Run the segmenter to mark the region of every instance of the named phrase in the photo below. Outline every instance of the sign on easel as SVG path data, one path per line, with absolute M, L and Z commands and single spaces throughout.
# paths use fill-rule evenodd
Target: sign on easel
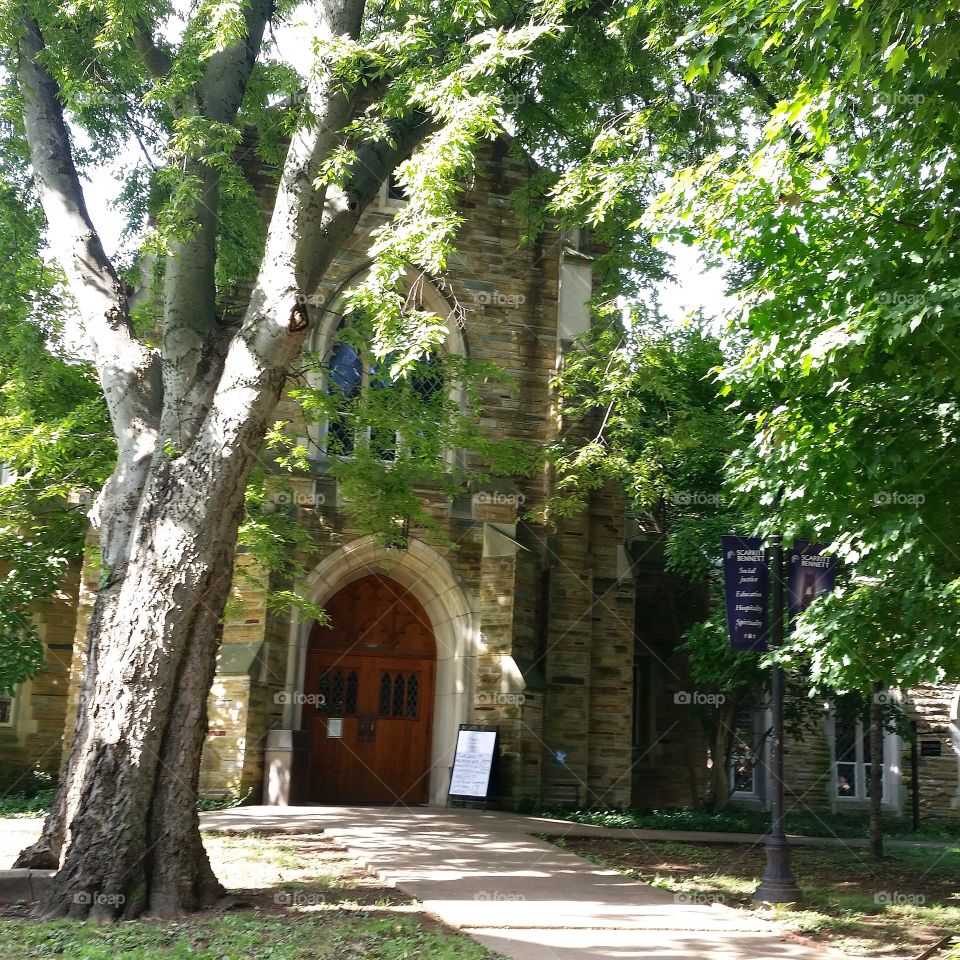
M 461 725 L 458 734 L 454 762 L 448 794 L 451 801 L 468 802 L 485 802 L 489 795 L 491 776 L 496 755 L 498 733 L 497 728 Z

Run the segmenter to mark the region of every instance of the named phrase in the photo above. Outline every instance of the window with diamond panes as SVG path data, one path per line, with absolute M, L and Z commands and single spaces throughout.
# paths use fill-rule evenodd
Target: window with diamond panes
M 320 713 L 336 716 L 351 715 L 356 714 L 359 694 L 359 672 L 353 669 L 346 677 L 343 670 L 323 671 L 319 679 L 317 691 L 318 698 L 317 709 Z
M 355 714 L 357 710 L 358 688 L 358 674 L 356 670 L 352 670 L 349 675 L 347 680 L 345 704 L 344 711 L 347 714 Z
M 344 704 L 344 678 L 342 670 L 337 670 L 332 674 L 330 705 L 330 711 L 334 716 L 342 715 Z
M 406 717 L 412 719 L 416 719 L 418 714 L 419 700 L 419 678 L 417 674 L 410 674 L 407 683 L 406 706 Z
M 394 679 L 393 695 L 392 714 L 393 717 L 404 717 L 405 684 L 405 680 L 402 673 L 398 673 Z
M 386 717 L 390 716 L 391 712 L 392 679 L 389 672 L 384 672 L 381 678 L 379 696 L 379 716 Z

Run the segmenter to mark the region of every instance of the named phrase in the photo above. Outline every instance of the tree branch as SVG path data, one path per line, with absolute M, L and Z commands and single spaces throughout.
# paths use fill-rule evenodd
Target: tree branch
M 156 355 L 137 340 L 130 319 L 127 291 L 106 254 L 89 214 L 76 168 L 56 82 L 43 65 L 44 42 L 38 23 L 28 16 L 17 46 L 17 83 L 23 97 L 25 127 L 35 181 L 47 221 L 49 243 L 67 275 L 83 319 L 84 331 L 92 351 L 118 444 L 118 463 L 98 502 L 109 522 L 100 534 L 106 566 L 122 566 L 133 517 L 155 442 L 162 387 Z
M 730 73 L 749 84 L 771 110 L 776 108 L 780 101 L 769 89 L 757 72 L 745 65 L 730 62 L 727 67 Z
M 250 459 L 258 451 L 275 404 L 285 384 L 289 366 L 300 351 L 308 331 L 307 298 L 315 278 L 335 259 L 389 174 L 428 134 L 433 127 L 423 114 L 414 114 L 396 125 L 393 145 L 381 142 L 362 145 L 346 188 L 315 184 L 323 162 L 342 139 L 344 128 L 352 117 L 354 98 L 334 89 L 331 71 L 318 71 L 311 85 L 312 110 L 294 137 L 289 148 L 268 233 L 265 253 L 241 327 L 231 342 L 224 363 L 224 369 L 196 445 L 197 457 L 231 454 Z M 363 8 L 362 0 L 345 0 L 336 17 L 325 26 L 336 37 L 359 29 Z M 206 461 L 197 469 L 216 470 L 216 465 Z
M 278 362 L 285 368 L 299 350 L 303 337 L 290 338 L 288 319 L 273 315 L 273 305 L 284 302 L 291 318 L 294 307 L 303 307 L 308 293 L 309 252 L 317 247 L 319 239 L 334 214 L 330 204 L 341 206 L 357 219 L 369 201 L 355 204 L 351 211 L 345 193 L 335 202 L 330 189 L 317 183 L 323 164 L 343 138 L 343 130 L 353 118 L 358 94 L 349 95 L 340 89 L 328 65 L 319 63 L 307 87 L 307 110 L 289 145 L 268 230 L 262 263 L 240 334 L 256 340 L 271 327 L 271 332 L 256 350 L 258 357 L 268 363 Z M 364 0 L 340 0 L 325 5 L 317 34 L 327 37 L 359 37 L 364 11 Z M 281 348 L 275 358 L 270 343 Z
M 137 339 L 130 321 L 126 290 L 105 252 L 89 214 L 75 164 L 56 82 L 41 62 L 44 44 L 38 24 L 30 17 L 18 46 L 18 84 L 24 99 L 24 120 L 35 180 L 49 228 L 49 241 L 69 278 L 84 320 L 84 325 L 118 437 L 130 428 L 134 404 L 141 416 L 148 413 L 154 357 Z
M 189 443 L 203 419 L 219 375 L 227 341 L 225 333 L 217 324 L 216 285 L 217 238 L 220 210 L 220 174 L 199 151 L 186 159 L 186 173 L 198 179 L 199 189 L 190 238 L 171 244 L 165 275 L 163 358 L 164 362 L 164 409 L 160 433 L 182 447 Z M 243 39 L 211 56 L 198 87 L 196 99 L 199 114 L 215 123 L 232 124 L 240 107 L 271 10 L 270 0 L 250 0 L 243 9 L 247 28 Z
M 222 122 L 232 122 L 239 108 L 244 95 L 251 70 L 260 50 L 264 31 L 273 7 L 272 0 L 248 0 L 244 7 L 246 34 L 241 41 L 214 54 L 208 62 L 199 90 L 201 108 L 204 116 L 212 120 Z
M 147 25 L 140 23 L 135 28 L 133 34 L 134 44 L 148 73 L 155 79 L 161 79 L 167 75 L 172 67 L 173 59 L 169 52 L 161 48 L 157 45 L 150 29 Z

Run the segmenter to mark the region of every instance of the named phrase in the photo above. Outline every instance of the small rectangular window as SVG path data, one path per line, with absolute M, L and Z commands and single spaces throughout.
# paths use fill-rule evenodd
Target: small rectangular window
M 652 656 L 641 655 L 636 657 L 633 669 L 633 745 L 636 753 L 644 755 L 653 748 L 656 742 L 656 718 L 654 710 L 655 698 L 653 683 L 653 669 Z
M 837 710 L 834 716 L 834 753 L 835 793 L 838 798 L 861 800 L 868 799 L 870 794 L 869 787 L 871 760 L 869 737 L 869 726 L 854 710 L 841 708 Z
M 14 694 L 4 694 L 0 696 L 0 727 L 12 727 L 14 724 L 16 701 Z
M 734 743 L 730 766 L 730 783 L 731 795 L 742 799 L 758 796 L 759 778 L 757 769 L 760 759 L 758 755 L 759 743 L 757 713 L 752 707 L 745 706 L 738 713 L 734 734 Z

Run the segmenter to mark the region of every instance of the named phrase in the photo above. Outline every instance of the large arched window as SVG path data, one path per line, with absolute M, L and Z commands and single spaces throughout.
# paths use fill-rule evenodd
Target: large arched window
M 392 376 L 393 358 L 389 356 L 378 360 L 365 359 L 357 343 L 351 341 L 352 328 L 346 319 L 340 325 L 324 364 L 327 371 L 327 391 L 331 408 L 325 435 L 326 456 L 340 457 L 352 455 L 363 444 L 371 455 L 382 460 L 394 460 L 402 446 L 418 443 L 430 443 L 432 433 L 440 431 L 445 415 L 444 404 L 448 402 L 443 364 L 437 354 L 429 353 L 417 358 L 403 376 Z
M 373 320 L 347 308 L 345 291 L 362 281 L 369 267 L 358 268 L 336 289 L 312 299 L 325 320 L 316 327 L 308 351 L 315 362 L 306 375 L 308 390 L 303 400 L 309 408 L 305 441 L 323 463 L 325 459 L 358 456 L 358 444 L 378 459 L 391 461 L 400 450 L 443 461 L 453 467 L 464 457 L 452 427 L 455 411 L 463 411 L 468 401 L 461 374 L 469 353 L 462 308 L 445 297 L 440 288 L 420 272 L 409 269 L 405 281 L 409 308 L 432 313 L 444 321 L 448 337 L 435 355 L 425 354 L 397 378 L 390 377 L 392 358 L 376 358 L 370 349 Z M 445 432 L 445 442 L 433 449 L 432 442 Z M 377 413 L 387 411 L 391 415 L 382 417 L 377 425 Z M 320 403 L 310 399 L 309 394 L 325 398 Z M 446 425 L 446 431 L 431 428 Z

